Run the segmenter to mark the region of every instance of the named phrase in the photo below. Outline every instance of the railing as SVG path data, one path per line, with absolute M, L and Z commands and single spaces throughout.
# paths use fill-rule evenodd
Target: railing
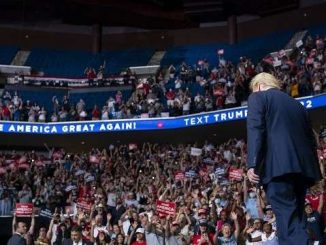
M 32 76 L 26 76 L 22 77 L 18 76 L 13 76 L 15 77 L 8 77 L 7 79 L 7 83 L 11 85 L 21 84 L 28 85 L 39 86 L 62 87 L 88 87 L 94 85 L 101 86 L 124 85 L 125 81 L 123 77 L 118 77 L 106 78 L 99 80 L 100 79 L 95 79 L 91 82 L 86 78 L 66 78 L 54 77 Z M 133 77 L 129 78 L 133 80 Z

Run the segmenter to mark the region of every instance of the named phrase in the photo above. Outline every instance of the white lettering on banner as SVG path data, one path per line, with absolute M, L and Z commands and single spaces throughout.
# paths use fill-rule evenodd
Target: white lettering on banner
M 228 120 L 237 119 L 245 118 L 247 115 L 247 109 L 244 110 L 232 111 L 231 111 L 220 113 L 215 114 L 213 115 L 216 122 L 220 121 L 224 121 Z
M 307 100 L 305 101 L 301 101 L 300 103 L 306 108 L 312 108 L 312 101 L 311 100 Z
M 180 128 L 192 126 L 200 126 L 212 123 L 226 122 L 235 120 L 246 119 L 248 110 L 245 106 L 240 108 L 236 108 L 213 112 L 206 114 L 203 113 L 179 118 L 169 118 L 169 120 L 161 119 L 152 119 L 148 121 L 140 119 L 140 120 L 125 121 L 121 120 L 117 121 L 91 121 L 67 123 L 62 124 L 60 123 L 40 123 L 18 122 L 4 122 L 0 121 L 0 132 L 11 133 L 45 134 L 67 134 L 97 132 L 122 131 L 129 130 L 136 130 L 139 128 L 143 130 L 153 130 L 164 127 L 167 128 Z M 326 105 L 325 100 L 326 96 L 321 96 L 301 98 L 299 101 L 304 107 L 308 109 L 325 106 Z
M 247 109 L 243 109 L 245 110 L 230 111 L 219 113 L 217 113 L 213 115 L 214 119 L 215 122 L 222 121 L 232 120 L 237 119 L 241 119 L 246 117 L 247 115 Z M 206 116 L 201 116 L 186 118 L 184 119 L 185 125 L 186 126 L 191 126 L 207 124 L 209 121 L 210 115 L 204 115 Z
M 11 124 L 9 127 L 8 131 L 10 132 L 23 133 L 57 133 L 57 129 L 55 126 L 51 126 L 45 125 L 47 126 L 40 125 L 36 125 L 30 126 L 32 125 L 27 125 Z
M 208 123 L 209 115 L 207 115 L 205 116 L 193 117 L 184 119 L 186 126 L 191 125 L 195 125 L 206 124 Z
M 100 126 L 99 131 L 114 131 L 125 130 L 129 130 L 136 129 L 136 122 L 132 122 L 128 123 L 120 122 L 122 123 L 102 123 Z
M 78 124 L 75 124 L 71 125 L 64 125 L 62 128 L 62 132 L 66 133 L 83 132 L 90 132 L 94 131 L 95 124 L 84 124 L 86 125 Z

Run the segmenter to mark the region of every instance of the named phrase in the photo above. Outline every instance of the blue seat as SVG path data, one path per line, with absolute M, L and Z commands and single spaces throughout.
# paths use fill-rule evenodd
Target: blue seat
M 30 66 L 35 70 L 44 72 L 45 76 L 70 77 L 83 77 L 85 68 L 88 67 L 92 67 L 96 69 L 106 61 L 106 74 L 118 74 L 123 70 L 131 66 L 139 66 L 146 65 L 154 53 L 154 49 L 135 49 L 116 51 L 105 51 L 99 54 L 93 54 L 90 52 L 80 51 L 54 50 L 50 49 L 36 48 L 31 50 L 31 53 L 26 61 L 26 65 Z
M 0 64 L 2 64 L 7 65 L 11 63 L 17 52 L 19 50 L 18 47 L 12 46 L 0 46 Z
M 267 53 L 275 51 L 282 49 L 291 38 L 295 32 L 293 31 L 287 31 L 285 32 L 281 32 L 269 34 L 262 36 L 254 38 L 247 39 L 242 41 L 237 44 L 233 45 L 222 43 L 216 43 L 196 45 L 189 45 L 179 46 L 168 49 L 165 55 L 162 60 L 161 65 L 163 66 L 167 66 L 171 64 L 178 65 L 185 61 L 188 65 L 192 65 L 196 64 L 198 60 L 202 59 L 206 59 L 211 65 L 213 67 L 217 65 L 217 50 L 224 49 L 224 57 L 228 60 L 234 62 L 238 61 L 239 57 L 244 56 L 250 57 L 254 62 L 261 60 Z
M 103 59 L 106 60 L 106 73 L 109 74 L 118 74 L 122 71 L 129 67 L 136 66 L 146 66 L 153 55 L 155 51 L 154 49 L 125 49 L 127 50 L 109 51 L 104 51 L 102 54 Z

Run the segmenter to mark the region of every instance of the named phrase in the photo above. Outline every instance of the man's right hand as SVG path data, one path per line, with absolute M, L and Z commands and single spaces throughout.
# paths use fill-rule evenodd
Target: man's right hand
M 247 175 L 250 181 L 251 182 L 256 184 L 258 183 L 260 179 L 258 175 L 254 173 L 254 168 L 250 168 L 247 172 Z

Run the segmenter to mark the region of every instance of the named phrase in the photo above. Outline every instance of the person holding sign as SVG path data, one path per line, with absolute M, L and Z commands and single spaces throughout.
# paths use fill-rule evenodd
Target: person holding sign
M 321 175 L 318 162 L 315 142 L 313 134 L 305 108 L 297 101 L 286 94 L 280 91 L 280 82 L 272 75 L 264 72 L 255 76 L 251 81 L 250 86 L 253 92 L 248 99 L 247 132 L 248 155 L 247 160 L 248 171 L 247 174 L 250 181 L 256 184 L 262 184 L 266 192 L 267 198 L 272 207 L 275 212 L 279 242 L 280 245 L 297 244 L 303 245 L 309 242 L 303 217 L 304 211 L 304 201 L 307 188 L 311 186 L 317 181 L 321 180 Z
M 26 239 L 24 237 L 27 232 L 27 228 L 26 223 L 22 222 L 18 222 L 15 228 L 15 231 L 11 238 L 9 240 L 7 244 L 8 245 L 26 245 Z
M 35 222 L 34 210 L 32 210 L 31 219 L 30 228 L 22 235 L 25 240 L 27 245 L 32 244 L 33 236 L 34 232 Z M 12 225 L 12 229 L 13 235 L 17 233 L 17 227 L 20 225 L 18 224 L 23 222 L 20 222 L 17 223 L 16 215 L 17 216 L 16 212 L 14 212 L 13 217 Z M 26 223 L 24 223 L 25 225 L 26 227 Z

